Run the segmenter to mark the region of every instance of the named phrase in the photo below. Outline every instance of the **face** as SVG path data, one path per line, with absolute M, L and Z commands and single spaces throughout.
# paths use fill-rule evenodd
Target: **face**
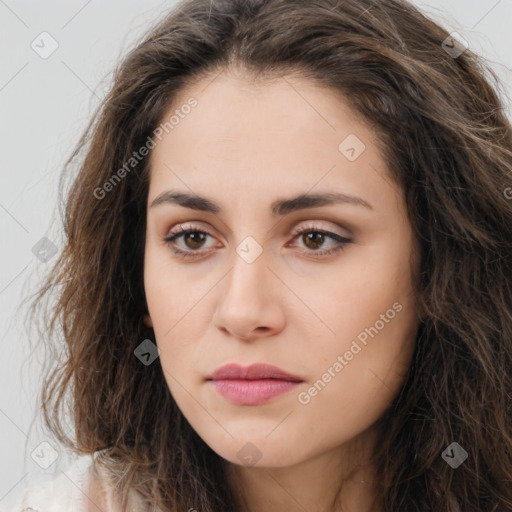
M 410 363 L 418 323 L 411 280 L 417 248 L 400 188 L 390 179 L 374 133 L 351 109 L 349 102 L 334 91 L 302 78 L 290 77 L 257 84 L 247 77 L 224 72 L 214 80 L 206 78 L 183 90 L 164 120 L 180 110 L 179 121 L 165 131 L 152 151 L 148 200 L 144 279 L 149 314 L 144 321 L 153 328 L 166 381 L 173 398 L 194 430 L 218 455 L 235 464 L 282 468 L 347 446 L 375 423 L 398 393 Z M 240 365 L 222 372 L 218 370 L 229 364 Z M 279 368 L 250 367 L 257 363 Z

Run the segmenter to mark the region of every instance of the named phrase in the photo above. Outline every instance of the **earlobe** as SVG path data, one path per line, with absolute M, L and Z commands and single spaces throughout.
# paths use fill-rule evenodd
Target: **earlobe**
M 147 315 L 144 315 L 144 324 L 148 327 L 152 328 L 153 327 L 153 323 L 151 318 L 149 314 L 145 314 Z

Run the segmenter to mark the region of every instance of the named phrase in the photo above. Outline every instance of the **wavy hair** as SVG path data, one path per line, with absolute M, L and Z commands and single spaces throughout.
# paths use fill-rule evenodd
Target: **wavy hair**
M 142 158 L 104 193 L 105 185 L 151 137 L 179 91 L 197 79 L 237 67 L 261 79 L 298 73 L 333 89 L 348 98 L 353 109 L 376 129 L 390 176 L 404 191 L 409 219 L 421 246 L 421 266 L 415 284 L 420 322 L 410 369 L 399 393 L 378 423 L 380 433 L 373 458 L 380 481 L 379 501 L 384 512 L 499 512 L 512 510 L 512 162 L 512 127 L 505 113 L 500 80 L 483 58 L 468 49 L 458 56 L 449 53 L 448 32 L 405 0 L 184 0 L 155 25 L 118 64 L 111 87 L 65 165 L 65 172 L 75 166 L 71 188 L 66 193 L 63 221 L 65 245 L 32 301 L 31 318 L 43 315 L 45 341 L 61 354 L 46 377 L 40 399 L 46 427 L 57 439 L 78 454 L 103 451 L 96 461 L 108 473 L 125 508 L 132 488 L 150 505 L 165 512 L 184 512 L 193 507 L 201 512 L 237 511 L 234 489 L 229 488 L 222 459 L 205 444 L 184 418 L 168 390 L 159 361 L 146 367 L 134 355 L 134 349 L 145 339 L 155 335 L 142 324 L 147 309 L 143 283 L 143 257 L 149 172 L 148 156 Z M 464 463 L 454 470 L 440 455 L 454 441 L 469 453 Z M 72 414 L 75 436 L 70 436 L 63 427 L 63 413 Z

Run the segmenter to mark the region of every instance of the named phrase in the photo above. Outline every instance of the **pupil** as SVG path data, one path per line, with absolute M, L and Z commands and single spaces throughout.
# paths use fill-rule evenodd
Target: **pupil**
M 318 245 L 321 245 L 323 240 L 323 234 L 318 232 L 313 232 L 315 233 L 310 233 L 306 235 L 307 239 L 306 245 L 310 246 L 309 245 L 309 242 L 313 242 L 314 245 L 315 243 L 315 238 Z M 317 246 L 312 247 L 317 249 Z
M 194 245 L 191 247 L 195 248 L 199 247 L 202 241 L 201 239 L 204 235 L 203 233 L 193 232 L 192 233 L 188 233 L 186 237 L 188 241 L 191 237 L 193 245 L 195 243 L 198 245 Z

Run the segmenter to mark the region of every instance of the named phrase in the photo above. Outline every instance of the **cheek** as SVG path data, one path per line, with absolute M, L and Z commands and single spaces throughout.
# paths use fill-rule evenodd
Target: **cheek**
M 183 280 L 182 274 L 176 271 L 172 264 L 170 255 L 166 247 L 158 245 L 154 242 L 146 245 L 144 264 L 144 285 L 147 304 L 154 326 L 155 333 L 160 337 L 170 329 L 179 316 L 180 311 L 184 306 L 189 288 Z
M 176 267 L 171 265 L 170 258 L 166 252 L 165 248 L 146 248 L 144 275 L 144 282 L 147 306 L 151 317 L 157 345 L 160 351 L 160 361 L 167 381 L 172 391 L 177 383 L 189 377 L 185 374 L 197 366 L 200 354 L 197 354 L 197 340 L 201 338 L 202 323 L 200 319 L 206 317 L 202 310 L 206 303 L 199 299 L 206 293 L 193 284 L 189 284 L 185 273 L 176 271 Z
M 417 326 L 416 315 L 409 297 L 383 280 L 375 280 L 372 287 L 360 288 L 356 305 L 340 296 L 338 306 L 329 311 L 324 310 L 324 319 L 336 334 L 318 337 L 315 350 L 307 349 L 299 356 L 299 360 L 307 360 L 310 378 L 308 384 L 297 398 L 307 417 L 322 418 L 323 431 L 326 438 L 343 440 L 365 429 L 375 422 L 391 404 L 404 382 L 412 357 Z
M 392 243 L 387 243 L 373 246 L 365 246 L 363 251 L 354 251 L 342 260 L 342 264 L 336 267 L 315 285 L 316 293 L 311 293 L 311 288 L 300 289 L 298 293 L 307 298 L 307 302 L 331 331 L 330 340 L 334 337 L 345 339 L 357 336 L 361 331 L 372 326 L 388 311 L 393 323 L 400 323 L 412 310 L 412 289 L 409 270 L 410 264 L 407 256 L 395 250 Z M 397 302 L 403 307 L 392 307 Z M 395 309 L 403 309 L 400 313 Z
M 376 388 L 383 385 L 379 379 L 392 389 L 398 385 L 410 362 L 418 323 L 409 270 L 408 252 L 399 252 L 392 243 L 366 251 L 364 257 L 346 263 L 351 272 L 343 270 L 339 273 L 339 278 L 325 282 L 321 293 L 311 295 L 308 303 L 322 321 L 319 332 L 324 333 L 315 338 L 315 351 L 305 346 L 301 357 L 306 358 L 315 369 L 314 379 L 320 377 L 337 361 L 338 356 L 344 357 L 343 370 L 335 373 L 339 375 L 344 374 L 343 378 L 336 377 L 339 382 L 347 378 L 351 386 L 357 386 L 361 381 L 361 392 L 365 387 Z

